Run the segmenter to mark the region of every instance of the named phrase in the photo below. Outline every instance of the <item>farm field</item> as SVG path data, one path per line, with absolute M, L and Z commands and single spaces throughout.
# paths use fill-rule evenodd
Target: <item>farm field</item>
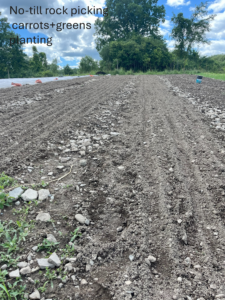
M 22 281 L 19 286 L 26 285 L 25 294 L 17 299 L 114 300 L 130 299 L 147 300 L 202 300 L 225 299 L 225 229 L 225 83 L 204 77 L 201 85 L 195 83 L 196 75 L 149 75 L 127 76 L 101 76 L 93 78 L 87 77 L 29 86 L 0 89 L 0 171 L 15 179 L 24 190 L 12 205 L 1 210 L 0 221 L 12 236 L 24 226 L 25 238 L 17 241 L 17 246 L 9 252 L 4 232 L 0 231 L 0 267 L 7 271 L 4 279 L 12 284 L 18 275 Z M 30 199 L 23 196 L 25 187 L 36 191 L 45 190 Z M 54 251 L 59 259 L 48 259 Z M 5 193 L 15 188 L 6 187 Z M 40 197 L 46 192 L 46 197 Z

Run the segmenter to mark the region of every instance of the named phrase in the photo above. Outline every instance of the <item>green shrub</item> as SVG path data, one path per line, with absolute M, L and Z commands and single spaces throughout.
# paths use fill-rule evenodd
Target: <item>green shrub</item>
M 125 75 L 134 75 L 134 73 L 132 69 L 131 69 L 125 73 L 127 74 Z
M 43 72 L 42 75 L 44 77 L 53 77 L 54 75 L 52 71 L 48 70 L 47 70 Z

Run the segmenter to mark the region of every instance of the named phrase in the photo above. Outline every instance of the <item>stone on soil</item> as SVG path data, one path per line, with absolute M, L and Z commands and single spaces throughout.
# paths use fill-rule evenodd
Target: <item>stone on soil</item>
M 38 214 L 36 218 L 37 221 L 41 221 L 45 222 L 50 221 L 51 218 L 49 213 L 44 213 L 42 212 Z
M 20 262 L 16 265 L 20 268 L 24 268 L 28 266 L 28 263 L 26 262 Z
M 33 299 L 33 300 L 37 299 L 41 299 L 40 294 L 38 290 L 36 290 L 31 294 L 29 295 L 29 299 Z
M 17 187 L 19 188 L 16 188 L 9 192 L 9 197 L 13 197 L 14 198 L 13 201 L 16 201 L 21 195 L 24 191 L 23 190 L 21 187 Z
M 20 270 L 20 274 L 24 275 L 29 274 L 31 273 L 31 269 L 30 266 L 26 266 L 28 267 L 25 267 Z
M 156 258 L 155 257 L 150 255 L 151 256 L 148 256 L 149 261 L 151 262 L 155 262 L 156 260 Z
M 111 132 L 109 133 L 113 136 L 117 136 L 121 133 L 115 132 Z
M 7 267 L 7 264 L 3 264 L 5 265 L 2 265 L 1 269 L 3 270 L 7 269 L 8 265 Z
M 80 161 L 80 166 L 86 166 L 87 164 L 87 160 L 83 159 L 81 160 Z
M 37 262 L 40 268 L 40 269 L 53 268 L 56 266 L 54 265 L 53 264 L 48 262 L 48 259 L 43 258 L 41 259 L 37 259 Z
M 57 267 L 59 267 L 61 263 L 61 261 L 56 253 L 54 253 L 56 252 L 52 253 L 50 257 L 48 258 L 48 262 L 53 265 Z
M 73 267 L 71 263 L 67 263 L 65 266 L 65 270 L 70 271 L 74 270 L 73 269 Z
M 85 224 L 87 219 L 86 220 L 86 216 L 85 218 L 84 216 L 80 214 L 76 214 L 75 217 L 75 218 L 79 223 L 84 224 Z
M 86 285 L 87 283 L 88 282 L 84 279 L 81 280 L 81 285 Z
M 47 199 L 50 194 L 49 190 L 47 189 L 42 189 L 38 191 L 38 199 L 41 201 Z
M 56 243 L 57 241 L 55 237 L 53 237 L 55 236 L 51 234 L 47 234 L 47 239 L 48 241 Z
M 12 278 L 19 278 L 20 277 L 20 273 L 18 268 L 17 270 L 15 270 L 9 273 L 9 277 Z
M 60 161 L 63 163 L 64 163 L 70 160 L 72 158 L 68 157 L 62 157 Z
M 36 191 L 32 189 L 29 189 L 25 191 L 21 196 L 21 198 L 25 201 L 29 201 L 36 200 L 38 196 L 38 195 L 37 191 Z

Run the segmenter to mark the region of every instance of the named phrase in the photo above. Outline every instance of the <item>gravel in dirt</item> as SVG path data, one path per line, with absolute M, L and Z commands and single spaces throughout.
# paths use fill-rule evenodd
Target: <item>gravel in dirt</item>
M 43 299 L 115 300 L 128 299 L 149 300 L 175 299 L 202 300 L 225 299 L 225 253 L 225 183 L 225 135 L 223 125 L 225 119 L 224 96 L 225 83 L 205 78 L 199 86 L 195 82 L 196 76 L 182 75 L 162 76 L 117 76 L 79 79 L 36 86 L 0 90 L 0 162 L 0 169 L 18 180 L 21 185 L 53 181 L 47 186 L 50 195 L 31 207 L 28 216 L 31 221 L 47 215 L 49 222 L 35 221 L 35 230 L 30 232 L 27 239 L 22 245 L 20 261 L 27 261 L 32 268 L 29 280 L 21 274 L 27 285 L 26 293 Z M 66 277 L 60 277 L 58 272 L 52 289 L 50 285 L 44 293 L 38 294 L 32 280 L 44 280 L 37 270 L 49 264 L 45 251 L 37 252 L 35 247 L 51 233 L 59 243 L 55 251 L 58 266 L 66 271 Z M 16 220 L 10 207 L 3 211 L 2 220 Z M 62 254 L 67 244 L 74 249 L 64 258 Z M 77 227 L 82 234 L 72 240 L 72 234 Z M 11 278 L 19 274 L 19 269 L 10 274 Z M 26 204 L 22 201 L 21 207 Z

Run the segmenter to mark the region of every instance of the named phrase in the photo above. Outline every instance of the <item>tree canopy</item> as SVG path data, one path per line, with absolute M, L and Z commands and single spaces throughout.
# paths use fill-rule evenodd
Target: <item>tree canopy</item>
M 79 67 L 82 73 L 83 72 L 90 72 L 92 70 L 97 70 L 98 68 L 98 62 L 93 59 L 93 58 L 89 56 L 86 56 L 82 58 L 80 62 L 80 67 Z
M 67 75 L 72 75 L 73 73 L 73 69 L 71 68 L 70 67 L 68 64 L 64 67 L 64 74 Z
M 7 73 L 9 74 L 12 72 L 17 72 L 26 67 L 27 63 L 26 59 L 25 61 L 26 54 L 24 53 L 21 45 L 15 43 L 15 44 L 10 45 L 10 38 L 16 38 L 15 34 L 11 29 L 9 24 L 7 18 L 0 18 L 0 77 L 4 77 Z M 0 15 L 1 17 L 1 13 L 0 11 Z
M 156 69 L 161 70 L 165 69 L 169 62 L 170 58 L 170 54 L 166 46 L 165 41 L 151 37 L 146 37 L 138 36 L 125 41 L 115 41 L 111 42 L 104 46 L 100 52 L 100 55 L 105 63 L 106 66 L 116 67 L 118 62 L 118 65 L 126 70 L 133 69 L 142 69 L 148 67 L 148 69 Z
M 183 13 L 179 13 L 178 15 L 173 14 L 171 20 L 174 24 L 174 28 L 172 30 L 171 36 L 176 42 L 176 47 L 178 57 L 183 57 L 190 53 L 194 44 L 209 44 L 209 41 L 204 34 L 210 30 L 210 23 L 215 17 L 215 15 L 208 15 L 208 4 L 206 1 L 205 3 L 201 2 L 201 4 L 195 7 L 190 19 L 183 16 Z
M 106 0 L 106 6 L 108 9 L 108 16 L 104 17 L 103 19 L 99 18 L 95 21 L 95 32 L 97 48 L 98 52 L 105 45 L 109 42 L 113 41 L 130 39 L 133 35 L 150 36 L 159 36 L 159 23 L 165 21 L 165 9 L 163 5 L 159 6 L 157 4 L 158 0 Z

